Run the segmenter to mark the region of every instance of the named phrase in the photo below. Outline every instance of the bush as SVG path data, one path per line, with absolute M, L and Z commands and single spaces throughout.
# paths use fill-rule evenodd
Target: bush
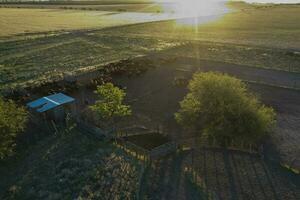
M 18 134 L 24 129 L 27 119 L 27 113 L 25 109 L 23 108 L 17 107 L 17 105 L 12 101 L 4 101 L 4 100 L 0 98 L 0 159 L 2 159 L 12 154 L 15 146 L 15 140 Z
M 130 106 L 123 104 L 124 99 L 126 95 L 126 93 L 121 89 L 117 87 L 116 87 L 111 83 L 107 83 L 100 86 L 98 86 L 95 92 L 98 96 L 99 100 L 97 100 L 95 104 L 91 106 L 90 107 L 92 111 L 94 111 L 98 118 L 106 123 L 108 123 L 106 125 L 110 126 L 115 124 L 115 120 L 116 118 L 120 118 L 131 115 L 131 110 Z
M 210 139 L 214 139 L 221 144 L 227 141 L 233 140 L 237 140 L 249 143 L 256 143 L 269 133 L 275 122 L 275 113 L 273 109 L 265 106 L 252 94 L 247 91 L 246 84 L 240 80 L 223 74 L 209 72 L 207 73 L 196 73 L 190 82 L 188 88 L 190 91 L 180 104 L 181 108 L 175 115 L 177 122 L 185 127 L 191 128 L 199 133 L 200 132 Z

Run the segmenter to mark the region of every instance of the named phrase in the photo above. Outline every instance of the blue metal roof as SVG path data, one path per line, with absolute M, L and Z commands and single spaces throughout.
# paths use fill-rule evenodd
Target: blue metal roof
M 36 111 L 41 113 L 52 109 L 61 105 L 75 101 L 75 99 L 61 93 L 57 93 L 49 96 L 38 99 L 27 104 L 27 106 L 33 109 L 36 109 Z

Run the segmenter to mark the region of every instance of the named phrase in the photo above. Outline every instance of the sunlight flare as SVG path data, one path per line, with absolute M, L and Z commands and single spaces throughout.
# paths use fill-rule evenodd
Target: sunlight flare
M 204 0 L 175 0 L 171 1 L 168 3 L 163 3 L 159 0 L 156 1 L 161 5 L 165 13 L 172 13 L 176 16 L 178 20 L 176 21 L 180 24 L 193 25 L 198 25 L 215 19 L 228 12 L 228 10 L 226 6 L 226 1 L 220 0 L 212 0 L 208 1 Z

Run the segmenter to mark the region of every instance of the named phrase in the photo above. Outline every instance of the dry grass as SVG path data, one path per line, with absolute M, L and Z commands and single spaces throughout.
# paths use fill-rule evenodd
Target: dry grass
M 60 30 L 65 29 L 65 30 L 78 29 L 84 29 L 94 27 L 96 26 L 99 27 L 111 26 L 116 23 L 121 23 L 119 22 L 101 20 L 101 16 L 109 13 L 103 12 L 95 12 L 73 11 L 58 10 L 44 9 L 17 9 L 1 8 L 0 15 L 0 25 L 1 27 L 0 36 L 6 36 L 24 33 L 31 32 L 43 32 Z
M 80 4 L 74 4 L 74 0 L 71 4 L 67 2 L 64 3 L 60 2 L 60 4 L 56 2 L 56 4 L 45 4 L 41 3 L 37 4 L 3 4 L 2 7 L 7 8 L 46 8 L 44 7 L 51 9 L 67 9 L 88 10 L 107 11 L 122 12 L 152 12 L 156 13 L 163 12 L 163 8 L 159 5 L 158 4 L 140 3 L 131 3 L 126 1 L 126 3 L 120 4 L 97 4 L 93 2 L 91 5 L 85 4 L 84 2 Z
M 149 13 L 126 13 L 111 11 L 96 11 L 74 10 L 51 9 L 13 8 L 0 8 L 0 37 L 9 36 L 27 33 L 47 32 L 86 29 L 98 29 L 123 25 L 130 24 L 162 20 L 167 19 L 166 16 L 159 14 L 154 15 Z

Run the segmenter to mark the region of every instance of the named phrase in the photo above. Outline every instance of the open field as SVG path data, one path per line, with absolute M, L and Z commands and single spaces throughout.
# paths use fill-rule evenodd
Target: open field
M 242 3 L 231 3 L 227 5 L 234 11 L 215 21 L 204 25 L 202 23 L 198 26 L 188 26 L 184 25 L 183 21 L 175 21 L 157 22 L 149 24 L 141 24 L 137 26 L 131 26 L 130 28 L 126 28 L 126 32 L 129 34 L 147 37 L 173 38 L 180 39 L 196 40 L 220 42 L 225 43 L 242 44 L 267 47 L 276 47 L 286 49 L 290 49 L 299 50 L 300 40 L 298 36 L 300 32 L 299 17 L 300 19 L 300 5 L 271 5 L 267 6 L 261 5 L 256 6 Z M 190 20 L 190 24 L 196 25 L 192 20 Z
M 85 30 L 83 29 L 100 29 L 109 27 L 148 22 L 171 19 L 169 15 L 161 14 L 156 14 L 136 12 L 127 13 L 125 12 L 114 12 L 110 9 L 107 11 L 95 11 L 73 10 L 47 9 L 30 9 L 4 8 L 0 8 L 0 25 L 1 29 L 0 33 L 0 37 L 4 37 L 29 33 L 49 32 L 58 31 Z
M 51 9 L 13 9 L 1 8 L 0 17 L 0 23 L 1 29 L 0 36 L 9 36 L 18 34 L 29 33 L 44 32 L 64 30 L 87 29 L 93 27 L 103 27 L 112 26 L 113 24 L 118 25 L 122 24 L 120 20 L 110 21 L 105 20 L 105 16 L 113 13 L 109 12 L 94 12 L 72 11 L 66 11 Z M 99 17 L 103 14 L 104 18 Z
M 73 72 L 101 68 L 104 64 L 143 55 L 167 49 L 171 49 L 162 53 L 191 57 L 199 59 L 218 61 L 247 66 L 296 72 L 300 72 L 299 33 L 299 5 L 289 5 L 258 7 L 245 4 L 232 4 L 236 11 L 223 17 L 219 21 L 193 28 L 173 20 L 162 22 L 141 23 L 149 21 L 156 21 L 169 16 L 155 14 L 156 18 L 150 14 L 126 12 L 122 13 L 95 11 L 77 11 L 50 9 L 1 9 L 0 18 L 1 29 L 2 36 L 18 33 L 30 30 L 26 35 L 15 37 L 2 37 L 0 44 L 0 89 L 31 86 L 61 78 L 65 72 Z M 179 45 L 183 45 L 177 48 L 170 48 Z M 95 30 L 101 27 L 105 29 Z
M 72 2 L 73 4 L 66 2 L 59 4 L 59 2 L 52 4 L 48 2 L 48 4 L 43 3 L 31 4 L 19 4 L 21 3 L 13 4 L 14 3 L 8 4 L 0 4 L 0 7 L 5 8 L 24 8 L 53 9 L 57 9 L 78 10 L 86 10 L 103 11 L 124 12 L 141 12 L 156 13 L 160 13 L 164 11 L 162 7 L 160 5 L 151 3 L 140 3 L 135 2 L 131 3 L 126 1 L 125 3 L 120 2 L 114 3 L 116 4 L 108 3 L 100 3 L 98 4 L 94 2 L 90 3 L 90 6 L 88 2 L 84 3 L 82 2 L 80 3 Z
M 206 40 L 238 44 L 246 44 L 295 49 L 298 49 L 300 42 L 298 36 L 300 32 L 298 20 L 300 16 L 300 5 L 251 5 L 243 3 L 229 3 L 228 7 L 233 11 L 214 22 L 205 25 L 201 24 L 198 26 L 187 26 L 183 23 L 190 22 L 196 19 L 173 20 L 148 24 L 140 24 L 139 26 L 125 27 L 127 33 L 144 36 L 175 38 L 173 39 Z M 27 32 L 31 33 L 49 31 L 83 29 L 99 29 L 107 26 L 107 19 L 110 19 L 111 26 L 124 24 L 125 19 L 136 20 L 140 23 L 144 21 L 155 21 L 166 20 L 176 16 L 165 13 L 158 13 L 153 10 L 152 13 L 143 13 L 143 9 L 138 8 L 134 8 L 129 12 L 121 13 L 112 8 L 117 5 L 110 5 L 113 7 L 105 9 L 105 12 L 70 10 L 48 9 L 10 9 L 2 8 L 0 13 L 0 25 L 7 28 L 1 30 L 0 36 L 10 35 Z M 135 5 L 148 7 L 157 6 L 156 4 L 123 4 L 117 6 L 131 6 Z M 116 31 L 112 30 L 111 34 L 116 34 L 123 29 Z M 46 8 L 52 5 L 45 5 Z M 136 23 L 136 21 L 131 21 L 131 23 Z M 199 18 L 200 22 L 204 19 Z M 150 15 L 152 20 L 148 19 Z M 208 19 L 213 16 L 207 16 Z M 48 27 L 44 26 L 49 23 Z M 77 24 L 73 22 L 77 20 Z M 17 23 L 15 27 L 13 23 Z
M 179 57 L 184 55 L 184 57 L 194 58 L 196 60 L 206 60 L 222 62 L 246 66 L 260 68 L 282 71 L 297 72 L 299 75 L 300 69 L 299 65 L 300 61 L 300 55 L 294 53 L 294 51 L 288 49 L 274 48 L 263 47 L 246 45 L 230 44 L 226 43 L 206 42 L 190 42 L 190 43 L 164 51 L 165 54 L 174 56 L 175 57 Z
M 77 72 L 98 69 L 107 63 L 149 54 L 149 53 L 160 52 L 161 57 L 171 55 L 177 57 L 188 57 L 200 60 L 208 60 L 224 62 L 246 66 L 260 68 L 272 69 L 295 72 L 300 72 L 300 55 L 291 53 L 292 51 L 283 49 L 267 48 L 245 45 L 238 45 L 210 42 L 194 42 L 156 38 L 157 37 L 143 37 L 124 34 L 113 35 L 99 31 L 90 33 L 82 33 L 66 34 L 40 37 L 33 39 L 0 42 L 0 48 L 1 52 L 0 61 L 0 88 L 22 86 L 22 87 L 39 85 L 41 83 L 62 78 L 65 72 Z
M 131 38 L 120 36 L 113 36 L 98 34 L 72 34 L 49 37 L 45 37 L 32 40 L 11 41 L 1 43 L 0 48 L 3 53 L 0 57 L 0 88 L 7 86 L 19 85 L 26 86 L 33 86 L 43 82 L 47 82 L 59 79 L 66 72 L 70 73 L 74 72 L 101 68 L 104 64 L 142 55 L 158 50 L 161 50 L 178 44 L 177 42 L 148 38 Z

